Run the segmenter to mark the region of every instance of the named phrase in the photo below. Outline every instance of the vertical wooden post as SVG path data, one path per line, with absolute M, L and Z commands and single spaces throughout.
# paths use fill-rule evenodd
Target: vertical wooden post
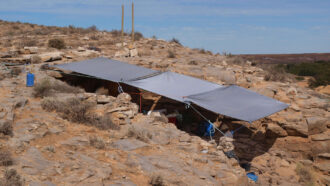
M 134 43 L 134 34 L 135 36 L 134 31 L 134 4 L 132 1 L 132 40 Z
M 123 39 L 124 33 L 124 5 L 122 5 L 122 14 L 121 27 L 121 35 Z

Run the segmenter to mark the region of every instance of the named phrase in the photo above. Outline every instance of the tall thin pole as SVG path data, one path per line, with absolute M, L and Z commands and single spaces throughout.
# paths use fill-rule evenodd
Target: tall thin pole
M 134 43 L 134 4 L 132 1 L 132 40 Z
M 121 35 L 123 39 L 124 31 L 124 5 L 122 5 L 122 14 L 121 27 Z

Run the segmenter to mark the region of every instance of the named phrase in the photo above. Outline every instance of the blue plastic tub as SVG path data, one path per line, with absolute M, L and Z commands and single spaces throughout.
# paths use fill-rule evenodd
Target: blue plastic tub
M 256 182 L 258 181 L 258 176 L 253 172 L 249 172 L 248 174 L 247 172 L 247 177 L 253 181 Z
M 34 76 L 35 78 L 34 74 L 30 73 L 27 73 L 26 86 L 29 87 L 33 87 L 34 85 Z

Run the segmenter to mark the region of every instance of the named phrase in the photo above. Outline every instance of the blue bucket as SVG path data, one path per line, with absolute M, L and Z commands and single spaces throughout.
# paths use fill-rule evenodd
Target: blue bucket
M 27 74 L 26 85 L 28 87 L 33 87 L 34 85 L 34 74 L 30 73 Z

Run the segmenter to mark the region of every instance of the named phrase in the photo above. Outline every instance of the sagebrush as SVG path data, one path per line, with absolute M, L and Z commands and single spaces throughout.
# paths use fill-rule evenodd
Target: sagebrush
M 50 39 L 48 42 L 48 46 L 52 48 L 60 49 L 64 49 L 66 46 L 65 42 L 63 41 L 65 40 L 59 39 Z
M 83 90 L 79 88 L 71 86 L 63 82 L 56 80 L 52 80 L 48 78 L 44 78 L 46 79 L 42 79 L 39 83 L 36 83 L 33 89 L 33 95 L 36 97 L 46 97 L 51 95 L 55 92 L 70 93 L 79 93 L 83 92 Z
M 53 97 L 47 97 L 42 100 L 41 105 L 44 110 L 51 111 L 55 111 L 59 113 L 61 117 L 70 121 L 75 122 L 82 123 L 88 125 L 94 126 L 100 129 L 109 129 L 118 130 L 119 126 L 113 123 L 112 119 L 107 115 L 101 116 L 97 116 L 90 113 L 91 109 L 97 104 L 90 102 L 81 100 L 81 99 L 73 97 L 74 98 L 69 98 L 65 100 L 59 100 Z

